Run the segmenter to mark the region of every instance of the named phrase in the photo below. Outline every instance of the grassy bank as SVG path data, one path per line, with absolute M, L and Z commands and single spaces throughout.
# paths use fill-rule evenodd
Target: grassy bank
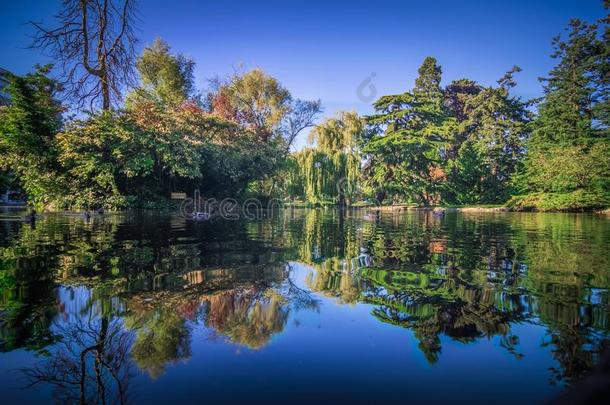
M 441 210 L 449 212 L 576 212 L 591 212 L 610 215 L 610 208 L 589 207 L 575 206 L 554 205 L 537 207 L 524 205 L 497 204 L 445 205 L 432 206 L 428 207 L 410 204 L 394 204 L 378 206 L 372 203 L 361 201 L 347 206 L 351 209 L 376 209 L 382 211 L 428 210 Z M 303 208 L 336 208 L 339 206 L 332 201 L 328 201 L 316 203 L 312 203 L 300 201 L 285 204 L 286 207 Z

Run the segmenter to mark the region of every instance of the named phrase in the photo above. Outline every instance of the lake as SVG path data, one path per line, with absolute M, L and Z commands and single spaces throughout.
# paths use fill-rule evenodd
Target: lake
M 384 212 L 378 217 L 362 210 L 286 209 L 268 218 L 193 222 L 179 216 L 148 213 L 108 214 L 85 220 L 80 215 L 46 214 L 33 224 L 16 220 L 24 212 L 9 210 L 0 213 L 0 393 L 3 403 L 27 403 L 44 401 L 102 403 L 340 402 L 351 403 L 417 402 L 540 402 L 551 398 L 594 368 L 610 338 L 610 217 L 595 214 L 449 213 L 441 217 L 422 211 Z

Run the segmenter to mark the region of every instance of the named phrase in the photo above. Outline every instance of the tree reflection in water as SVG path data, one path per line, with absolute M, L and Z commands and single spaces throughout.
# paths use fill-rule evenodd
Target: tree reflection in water
M 265 346 L 269 341 L 272 335 L 281 332 L 284 328 L 288 318 L 287 300 L 273 289 L 262 290 L 255 287 L 247 290 L 235 290 L 214 295 L 207 299 L 207 311 L 206 316 L 207 326 L 213 328 L 215 332 L 226 337 L 235 343 L 255 349 Z
M 189 358 L 191 354 L 191 329 L 183 315 L 168 307 L 158 307 L 148 311 L 134 308 L 132 310 L 135 314 L 127 317 L 125 322 L 127 327 L 136 331 L 136 336 L 131 352 L 132 357 L 139 368 L 149 373 L 151 377 L 156 378 L 163 374 L 167 365 Z
M 211 296 L 206 299 L 206 326 L 213 328 L 215 332 L 228 338 L 233 342 L 256 350 L 266 345 L 274 334 L 279 333 L 284 329 L 291 309 L 300 310 L 318 310 L 319 302 L 311 292 L 297 286 L 290 277 L 291 266 L 287 264 L 284 275 L 285 279 L 274 288 L 270 287 L 255 286 L 245 289 L 236 289 Z
M 322 297 L 331 297 L 343 305 L 370 304 L 376 320 L 412 330 L 426 359 L 433 365 L 442 355 L 442 336 L 468 344 L 496 336 L 498 345 L 516 358 L 523 358 L 517 324 L 543 325 L 548 333 L 541 346 L 549 348 L 557 363 L 550 375 L 551 381 L 572 383 L 598 362 L 609 335 L 609 261 L 606 250 L 610 229 L 605 222 L 584 217 L 541 215 L 488 216 L 448 215 L 441 219 L 425 214 L 383 216 L 376 221 L 364 221 L 356 214 L 310 210 L 259 221 L 193 225 L 173 218 L 110 218 L 85 224 L 73 218 L 50 217 L 40 221 L 35 228 L 21 226 L 10 230 L 0 249 L 0 351 L 11 351 L 21 347 L 50 355 L 38 367 L 24 371 L 32 385 L 53 384 L 58 398 L 68 400 L 126 402 L 131 369 L 135 366 L 157 379 L 169 366 L 190 358 L 194 328 L 205 327 L 211 336 L 251 349 L 261 349 L 285 329 L 291 314 L 297 311 L 320 311 Z M 89 292 L 83 300 L 69 301 L 57 291 L 68 286 L 80 286 Z M 295 269 L 304 265 L 309 269 L 303 278 L 296 277 Z M 96 313 L 84 322 L 83 314 Z
M 310 243 L 308 252 L 301 245 L 301 260 L 315 268 L 306 277 L 307 285 L 313 290 L 338 299 L 342 303 L 366 302 L 375 306 L 371 313 L 380 321 L 412 330 L 428 362 L 434 364 L 442 353 L 441 334 L 462 343 L 471 343 L 483 338 L 500 337 L 499 345 L 517 358 L 524 357 L 519 348 L 520 339 L 512 329 L 513 325 L 528 323 L 545 326 L 549 332 L 541 347 L 549 346 L 559 365 L 551 370 L 550 383 L 577 381 L 596 364 L 609 344 L 610 317 L 608 289 L 610 281 L 607 271 L 610 266 L 604 245 L 597 240 L 608 236 L 608 228 L 592 219 L 572 216 L 456 216 L 440 220 L 429 214 L 390 217 L 401 229 L 376 222 L 362 222 L 360 246 L 347 239 L 344 243 L 346 254 L 342 257 L 333 256 L 329 249 L 337 250 L 335 240 L 326 237 L 324 218 L 311 219 L 318 213 L 311 215 L 305 222 Z
M 61 339 L 48 358 L 32 368 L 22 370 L 28 381 L 28 388 L 44 383 L 51 384 L 56 401 L 63 403 L 117 403 L 124 404 L 128 402 L 129 381 L 132 372 L 131 367 L 130 353 L 132 334 L 125 330 L 119 319 L 110 321 L 105 317 L 95 319 L 84 319 L 58 327 L 57 332 Z

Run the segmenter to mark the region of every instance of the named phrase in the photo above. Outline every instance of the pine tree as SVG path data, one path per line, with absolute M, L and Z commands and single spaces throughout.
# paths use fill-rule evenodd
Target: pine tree
M 607 18 L 600 22 L 606 25 L 600 39 L 599 25 L 575 20 L 570 21 L 567 40 L 557 36 L 553 42 L 555 50 L 553 57 L 559 60 L 544 81 L 545 98 L 540 105 L 538 118 L 533 124 L 533 130 L 523 174 L 520 178 L 520 186 L 527 194 L 514 199 L 511 203 L 518 207 L 551 210 L 563 209 L 567 210 L 600 208 L 610 205 L 610 145 L 608 115 L 609 93 L 608 64 L 608 32 Z
M 388 192 L 395 197 L 404 198 L 428 205 L 438 200 L 439 185 L 445 175 L 441 168 L 441 154 L 451 133 L 455 130 L 456 120 L 449 117 L 443 104 L 443 94 L 440 86 L 442 70 L 433 57 L 427 57 L 420 68 L 413 91 L 395 95 L 383 96 L 374 105 L 377 114 L 367 117 L 367 121 L 374 130 L 370 137 L 365 141 L 364 151 L 368 156 L 366 171 L 367 182 L 376 195 L 380 204 Z

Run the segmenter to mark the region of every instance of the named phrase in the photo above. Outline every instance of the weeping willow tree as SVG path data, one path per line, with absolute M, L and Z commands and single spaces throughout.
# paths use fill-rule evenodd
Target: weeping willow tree
M 307 148 L 292 155 L 290 168 L 288 192 L 292 196 L 302 197 L 309 202 L 317 203 L 323 200 L 331 199 L 342 205 L 349 203 L 357 196 L 358 185 L 360 177 L 360 167 L 361 157 L 356 145 L 364 130 L 364 123 L 355 112 L 340 112 L 337 117 L 327 119 L 310 132 L 309 143 L 314 147 Z

